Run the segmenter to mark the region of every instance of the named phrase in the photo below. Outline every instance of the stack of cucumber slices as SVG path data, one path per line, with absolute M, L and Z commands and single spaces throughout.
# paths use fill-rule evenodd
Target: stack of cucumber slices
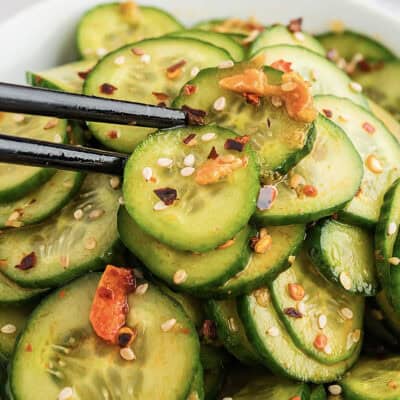
M 254 19 L 244 20 L 234 18 L 204 21 L 187 29 L 166 11 L 129 2 L 98 5 L 83 15 L 77 26 L 76 43 L 81 60 L 44 71 L 28 71 L 27 80 L 32 86 L 185 109 L 201 126 L 163 130 L 89 122 L 85 126 L 72 121 L 0 112 L 0 132 L 59 143 L 105 148 L 130 154 L 123 177 L 0 164 L 0 400 L 321 400 L 326 399 L 367 400 L 400 400 L 400 89 L 400 61 L 382 43 L 348 29 L 315 36 L 302 31 L 301 18 L 267 27 Z M 97 335 L 90 316 L 94 299 L 99 293 L 101 274 L 108 264 L 132 270 L 137 287 L 128 294 L 123 308 L 131 335 L 129 342 L 108 343 Z M 248 91 L 233 90 L 220 83 L 237 75 L 243 78 L 238 84 L 246 87 L 248 71 L 256 71 L 271 87 L 285 89 L 285 74 L 294 74 L 305 86 L 316 118 L 298 118 L 279 96 L 264 96 Z M 103 290 L 103 296 L 112 301 L 114 294 Z

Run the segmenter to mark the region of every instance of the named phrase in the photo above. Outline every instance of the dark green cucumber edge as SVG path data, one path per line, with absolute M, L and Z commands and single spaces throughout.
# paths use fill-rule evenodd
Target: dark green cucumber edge
M 35 73 L 30 71 L 26 71 L 25 75 L 26 81 L 30 86 L 45 88 L 53 90 L 63 91 L 64 90 L 49 80 L 43 78 L 39 75 Z M 39 79 L 40 83 L 38 81 Z

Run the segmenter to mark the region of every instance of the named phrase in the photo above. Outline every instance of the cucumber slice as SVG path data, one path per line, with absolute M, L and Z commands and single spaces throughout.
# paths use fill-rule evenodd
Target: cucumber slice
M 400 144 L 380 121 L 363 108 L 353 103 L 349 100 L 332 96 L 318 96 L 315 100 L 315 105 L 320 112 L 328 113 L 332 121 L 344 130 L 354 145 L 363 160 L 364 174 L 359 193 L 346 207 L 340 214 L 341 218 L 351 223 L 369 226 L 374 226 L 378 220 L 384 194 L 393 182 L 400 174 Z M 368 161 L 377 159 L 383 170 L 376 169 Z
M 238 61 L 243 60 L 245 56 L 245 52 L 243 47 L 236 41 L 231 37 L 225 34 L 220 33 L 216 32 L 200 30 L 192 29 L 194 30 L 185 30 L 172 33 L 170 36 L 175 37 L 191 38 L 200 40 L 211 44 L 217 47 L 225 49 L 231 56 L 233 60 Z
M 327 395 L 325 389 L 323 385 L 319 385 L 311 389 L 310 397 L 309 400 L 327 400 Z
M 267 288 L 262 288 L 239 299 L 238 304 L 238 310 L 249 339 L 254 346 L 258 354 L 262 359 L 263 364 L 276 374 L 301 381 L 306 381 L 316 383 L 322 383 L 334 381 L 343 375 L 346 370 L 352 366 L 357 359 L 361 348 L 361 343 L 356 345 L 356 349 L 351 357 L 344 361 L 330 365 L 323 364 L 308 356 L 296 346 L 278 315 L 269 299 L 270 293 Z
M 395 264 L 394 266 L 389 262 L 394 255 L 395 242 L 399 231 L 400 217 L 400 178 L 392 186 L 385 195 L 379 221 L 376 228 L 375 239 L 375 245 L 376 263 L 379 280 L 387 296 L 389 302 L 393 307 L 396 313 L 400 313 L 400 272 Z
M 229 18 L 215 18 L 217 19 L 212 19 L 201 21 L 192 27 L 193 29 L 197 29 L 201 30 L 219 32 L 220 30 L 220 26 L 224 24 Z M 248 29 L 242 24 L 235 27 L 232 26 L 227 32 L 224 28 L 224 34 L 235 37 L 239 40 L 244 38 L 246 36 L 251 32 L 252 28 L 250 25 Z
M 305 353 L 319 361 L 330 365 L 348 359 L 357 350 L 357 344 L 361 340 L 364 306 L 364 298 L 360 296 L 352 296 L 323 279 L 315 270 L 304 251 L 297 257 L 292 267 L 278 276 L 271 286 L 272 298 L 276 309 L 293 340 Z M 301 285 L 305 294 L 301 301 L 301 307 L 299 312 L 299 299 L 294 300 L 295 296 L 291 294 L 289 284 Z M 326 340 L 326 345 L 318 347 L 317 340 L 323 334 Z
M 209 300 L 206 304 L 206 309 L 211 319 L 215 321 L 218 337 L 222 342 L 227 350 L 235 357 L 243 363 L 250 365 L 259 364 L 260 358 L 252 345 L 247 338 L 243 325 L 239 317 L 236 306 L 236 302 L 233 298 L 232 300 L 222 300 L 224 301 Z
M 227 354 L 221 349 L 213 346 L 201 344 L 200 356 L 204 371 L 204 380 L 205 400 L 215 400 L 221 391 L 225 378 L 225 370 L 224 363 L 227 359 Z
M 288 30 L 286 26 L 277 24 L 279 25 L 274 25 L 261 32 L 255 41 L 250 45 L 249 54 L 251 56 L 257 53 L 261 48 L 278 45 L 295 45 L 303 47 L 321 55 L 325 55 L 325 50 L 318 40 L 311 35 L 301 31 L 302 36 L 298 36 Z
M 356 80 L 363 86 L 366 95 L 368 95 L 373 100 L 388 111 L 400 122 L 400 91 L 398 83 L 398 79 L 400 72 L 400 61 L 396 60 L 397 61 L 386 62 L 382 68 L 371 72 L 361 74 L 356 76 Z
M 150 104 L 157 104 L 162 102 L 168 105 L 191 76 L 194 70 L 217 65 L 231 58 L 225 50 L 195 39 L 164 37 L 163 38 L 147 40 L 123 47 L 104 57 L 96 66 L 85 81 L 84 88 L 84 94 L 123 100 L 134 101 Z M 124 152 L 132 152 L 136 145 L 155 129 L 149 128 L 126 126 L 89 122 L 89 126 L 95 137 L 107 147 Z M 176 69 L 182 73 L 173 79 L 169 79 L 167 75 L 167 69 L 182 61 L 187 63 L 180 69 Z M 106 83 L 116 88 L 113 93 L 105 94 L 102 86 Z M 145 55 L 137 55 L 138 52 Z
M 372 113 L 380 120 L 392 134 L 396 137 L 397 141 L 400 141 L 400 124 L 393 116 L 393 115 L 371 100 L 368 101 L 368 103 Z
M 109 52 L 130 43 L 149 38 L 159 36 L 182 29 L 184 28 L 173 16 L 162 10 L 152 7 L 146 7 L 142 6 L 137 8 L 133 2 L 128 1 L 124 3 L 109 3 L 96 6 L 88 10 L 81 19 L 77 28 L 76 37 L 78 50 L 82 57 L 87 58 L 100 58 Z
M 274 62 L 282 59 L 292 63 L 292 68 L 303 76 L 304 79 L 312 82 L 312 90 L 314 95 L 328 94 L 348 98 L 354 102 L 367 108 L 367 103 L 365 97 L 360 93 L 354 90 L 349 77 L 335 65 L 324 57 L 303 47 L 286 45 L 278 45 L 259 50 L 254 56 L 254 58 L 264 56 L 265 65 L 270 65 Z
M 44 71 L 35 73 L 28 71 L 26 74 L 26 81 L 33 86 L 35 86 L 68 92 L 77 93 L 82 93 L 83 84 L 86 74 L 95 66 L 96 62 L 95 60 L 84 60 L 63 65 Z
M 46 290 L 24 288 L 20 286 L 5 276 L 4 274 L 0 273 L 0 306 L 3 306 L 11 304 L 12 305 L 30 302 L 35 298 L 43 294 Z
M 377 302 L 384 315 L 384 317 L 391 329 L 395 332 L 397 336 L 400 335 L 400 317 L 389 302 L 386 294 L 384 290 L 377 294 L 376 299 Z
M 258 161 L 261 167 L 261 175 L 268 177 L 272 171 L 284 174 L 310 152 L 314 143 L 315 133 L 313 124 L 296 121 L 289 117 L 285 107 L 275 108 L 269 98 L 261 98 L 259 107 L 248 103 L 242 95 L 221 88 L 218 83 L 222 78 L 240 73 L 250 65 L 246 63 L 241 63 L 232 68 L 225 69 L 211 68 L 200 72 L 196 78 L 188 83 L 197 87 L 197 92 L 189 96 L 182 90 L 179 96 L 175 99 L 173 106 L 179 108 L 186 105 L 196 109 L 207 111 L 206 123 L 214 123 L 232 130 L 241 135 L 249 135 L 251 144 L 258 154 Z M 265 69 L 268 78 L 280 81 L 282 72 L 269 68 Z M 214 104 L 218 98 L 225 98 L 226 105 L 222 111 L 215 111 Z
M 373 237 L 369 232 L 357 227 L 344 224 L 334 220 L 326 220 L 313 227 L 308 238 L 308 251 L 314 265 L 324 277 L 348 292 L 365 296 L 371 296 L 375 295 L 378 288 L 375 266 L 374 248 Z M 349 280 L 342 280 L 344 276 L 350 279 L 350 285 L 347 286 Z
M 262 225 L 281 225 L 310 222 L 332 214 L 341 209 L 352 199 L 359 189 L 363 173 L 363 167 L 361 159 L 355 148 L 342 129 L 326 118 L 320 115 L 315 122 L 317 133 L 316 142 L 311 153 L 298 164 L 287 177 L 277 184 L 278 195 L 271 208 L 265 211 L 257 210 L 254 216 L 255 223 Z M 303 193 L 306 188 L 310 189 L 307 196 Z M 304 183 L 293 183 L 301 178 Z
M 224 283 L 223 285 L 205 292 L 204 296 L 216 298 L 221 298 L 234 297 L 248 293 L 261 286 L 271 282 L 283 271 L 290 266 L 289 257 L 297 254 L 299 248 L 303 242 L 305 235 L 305 227 L 302 225 L 290 225 L 286 226 L 276 226 L 267 227 L 268 234 L 272 237 L 272 244 L 270 248 L 266 253 L 262 254 L 253 253 L 245 269 Z M 199 295 L 203 295 L 201 291 Z
M 372 61 L 383 61 L 392 60 L 396 58 L 393 52 L 381 43 L 368 36 L 352 31 L 346 30 L 340 33 L 332 32 L 327 32 L 323 34 L 317 35 L 317 38 L 327 51 L 335 49 L 341 57 L 345 58 L 348 61 L 352 60 L 353 56 L 357 53 L 362 55 L 365 60 Z
M 42 117 L 0 112 L 0 131 L 5 134 L 36 139 L 50 142 L 63 143 L 67 142 L 66 128 L 67 124 L 66 120 L 59 120 L 52 118 Z M 31 167 L 0 163 L 0 203 L 9 202 L 19 199 L 42 184 L 49 180 L 51 176 L 55 173 L 55 170 L 48 168 Z
M 118 347 L 104 342 L 94 334 L 88 318 L 94 294 L 100 277 L 99 274 L 88 274 L 49 296 L 33 313 L 19 341 L 13 358 L 10 379 L 10 387 L 15 400 L 30 399 L 56 399 L 64 387 L 71 387 L 77 399 L 139 399 L 182 400 L 186 399 L 190 389 L 192 378 L 199 364 L 199 343 L 194 327 L 180 306 L 151 285 L 145 294 L 130 294 L 128 300 L 130 311 L 127 318 L 127 326 L 137 327 L 138 335 L 132 346 L 136 357 L 136 361 L 125 361 L 120 356 Z M 172 318 L 176 319 L 176 329 L 166 332 L 161 331 L 161 325 Z
M 118 243 L 117 221 L 118 199 L 120 192 L 111 188 L 108 176 L 100 175 L 88 175 L 85 180 L 78 195 L 54 217 L 41 224 L 6 232 L 0 238 L 0 259 L 4 259 L 7 265 L 1 269 L 3 273 L 16 282 L 25 287 L 45 288 L 59 285 L 90 270 L 102 268 L 104 264 L 110 261 Z M 36 263 L 31 263 L 32 267 L 25 270 L 14 267 L 20 264 L 23 258 L 33 252 L 36 257 Z
M 8 360 L 11 356 L 13 352 L 18 336 L 23 329 L 29 316 L 33 309 L 32 305 L 0 305 L 0 359 Z
M 241 390 L 233 396 L 235 400 L 273 400 L 294 399 L 305 400 L 309 399 L 310 388 L 304 383 L 293 382 L 288 380 L 270 375 L 254 378 Z
M 127 211 L 141 228 L 161 242 L 177 249 L 201 252 L 210 251 L 231 239 L 246 225 L 255 208 L 256 197 L 259 191 L 258 172 L 253 151 L 249 146 L 245 146 L 242 152 L 225 149 L 226 140 L 236 138 L 235 133 L 216 126 L 207 126 L 198 128 L 174 129 L 149 137 L 138 146 L 128 161 L 125 168 L 123 191 Z M 196 184 L 197 174 L 206 162 L 209 154 L 213 146 L 221 158 L 225 155 L 234 156 L 237 161 L 242 157 L 247 157 L 247 163 L 234 171 L 226 179 L 210 184 Z M 177 201 L 162 210 L 153 209 L 159 200 L 154 191 L 161 188 L 176 190 Z M 194 155 L 194 162 L 190 176 L 182 176 L 185 158 L 190 154 Z M 198 141 L 196 146 L 188 146 L 185 142 L 189 134 L 196 135 L 193 140 Z M 156 182 L 147 181 L 143 175 L 150 167 Z M 158 165 L 166 159 L 173 164 L 168 168 Z
M 397 400 L 400 396 L 400 383 L 399 379 L 400 367 L 400 357 L 394 356 L 382 359 L 368 358 L 364 358 L 357 363 L 344 378 L 341 382 L 343 389 L 345 398 L 349 400 Z
M 251 252 L 249 244 L 250 237 L 255 235 L 254 230 L 248 226 L 242 229 L 235 237 L 235 242 L 229 248 L 212 250 L 206 253 L 198 254 L 176 250 L 159 242 L 151 236 L 145 233 L 129 215 L 125 209 L 121 208 L 118 215 L 118 228 L 121 240 L 130 251 L 135 254 L 146 267 L 155 275 L 176 289 L 192 292 L 196 294 L 198 290 L 204 290 L 222 283 L 243 269 L 250 258 Z M 175 283 L 178 272 L 183 270 L 186 274 L 186 281 L 179 283 Z

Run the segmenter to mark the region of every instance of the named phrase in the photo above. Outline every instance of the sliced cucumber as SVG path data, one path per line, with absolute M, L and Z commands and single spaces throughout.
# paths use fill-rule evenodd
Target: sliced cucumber
M 225 49 L 231 56 L 233 60 L 237 61 L 241 61 L 245 56 L 245 52 L 243 47 L 239 43 L 229 36 L 221 33 L 209 31 L 199 30 L 194 29 L 192 30 L 185 30 L 172 33 L 170 36 L 177 37 L 183 37 L 197 39 L 202 41 L 207 42 L 217 47 Z
M 46 290 L 24 288 L 20 286 L 5 276 L 4 274 L 0 273 L 0 306 L 12 305 L 17 304 L 31 302 L 33 298 L 41 296 Z
M 253 219 L 260 225 L 281 225 L 310 222 L 331 214 L 341 209 L 352 199 L 359 189 L 363 173 L 363 167 L 361 159 L 355 148 L 342 129 L 326 118 L 320 115 L 315 122 L 317 133 L 316 142 L 311 153 L 296 166 L 287 177 L 276 185 L 278 192 L 276 199 L 269 210 L 263 211 L 257 210 Z
M 365 296 L 372 296 L 376 294 L 378 287 L 375 264 L 373 236 L 369 232 L 357 227 L 344 224 L 337 221 L 328 219 L 313 227 L 308 238 L 308 251 L 314 265 L 323 276 L 343 289 L 349 292 Z
M 232 68 L 225 69 L 211 68 L 200 72 L 198 76 L 189 83 L 197 88 L 197 92 L 189 96 L 183 90 L 173 103 L 175 107 L 189 106 L 196 109 L 207 111 L 206 123 L 214 123 L 233 130 L 241 135 L 248 135 L 253 146 L 257 153 L 262 175 L 268 176 L 273 171 L 284 174 L 311 151 L 314 141 L 315 133 L 313 124 L 296 121 L 289 117 L 285 107 L 275 108 L 269 98 L 261 98 L 258 107 L 248 103 L 242 95 L 221 88 L 218 83 L 222 78 L 236 74 L 249 67 L 249 63 L 241 63 Z M 268 67 L 265 71 L 270 79 L 281 80 L 281 72 Z M 224 98 L 226 103 L 223 110 L 217 111 L 214 106 L 216 99 Z
M 400 335 L 400 317 L 398 313 L 394 310 L 392 306 L 389 302 L 386 294 L 384 290 L 383 290 L 376 296 L 376 300 L 379 306 L 383 313 L 385 319 L 390 327 L 394 332 L 396 336 Z
M 304 32 L 300 35 L 290 32 L 286 26 L 277 24 L 279 25 L 274 25 L 261 32 L 255 41 L 251 45 L 249 52 L 249 56 L 256 54 L 261 48 L 278 45 L 294 45 L 304 47 L 312 51 L 325 56 L 325 50 L 318 40 L 311 35 Z
M 359 192 L 340 214 L 343 219 L 352 223 L 373 226 L 378 220 L 384 194 L 393 182 L 400 174 L 400 144 L 378 119 L 363 108 L 346 99 L 329 96 L 318 96 L 315 100 L 315 105 L 320 112 L 328 113 L 333 121 L 345 131 L 362 158 L 364 167 L 364 174 Z M 373 161 L 377 160 L 378 166 L 374 167 Z
M 316 95 L 328 94 L 348 98 L 360 105 L 367 107 L 367 103 L 365 97 L 360 93 L 353 89 L 350 78 L 339 68 L 324 57 L 303 47 L 286 45 L 278 45 L 259 50 L 254 56 L 254 58 L 264 55 L 264 61 L 266 65 L 270 65 L 274 62 L 282 59 L 292 63 L 292 68 L 303 76 L 303 78 L 311 82 L 313 94 Z
M 250 258 L 251 250 L 249 244 L 250 237 L 255 235 L 254 230 L 248 226 L 242 229 L 234 238 L 234 242 L 229 248 L 212 250 L 206 253 L 198 254 L 176 250 L 159 242 L 151 236 L 145 233 L 129 215 L 125 209 L 121 208 L 118 215 L 118 228 L 121 240 L 130 251 L 135 254 L 146 267 L 155 275 L 176 289 L 192 292 L 196 294 L 198 290 L 205 290 L 222 283 L 243 269 Z M 175 281 L 178 273 L 186 273 L 186 279 L 182 282 Z
M 319 385 L 311 389 L 310 397 L 309 400 L 327 400 L 327 395 L 325 389 L 323 385 Z
M 392 265 L 390 262 L 394 256 L 394 249 L 397 235 L 399 231 L 400 217 L 400 178 L 392 186 L 385 195 L 379 221 L 376 228 L 375 239 L 376 263 L 379 280 L 387 296 L 389 302 L 394 308 L 395 312 L 400 313 L 400 272 L 396 265 Z
M 293 382 L 285 379 L 276 377 L 272 375 L 267 375 L 254 378 L 241 390 L 233 396 L 235 400 L 281 400 L 285 399 L 292 400 L 290 399 L 308 400 L 310 391 L 308 386 L 304 383 Z
M 200 356 L 204 371 L 204 378 L 205 400 L 215 400 L 219 394 L 222 388 L 224 382 L 225 376 L 225 368 L 224 364 L 227 359 L 227 355 L 222 348 L 218 348 L 213 346 L 205 345 L 201 345 Z
M 260 358 L 252 345 L 248 340 L 243 326 L 238 314 L 236 307 L 236 301 L 234 300 L 225 300 L 221 301 L 209 300 L 206 307 L 211 319 L 215 321 L 218 337 L 222 342 L 227 350 L 240 361 L 246 364 L 252 365 L 260 363 Z
M 190 390 L 191 382 L 199 364 L 199 343 L 194 327 L 180 306 L 151 285 L 145 294 L 130 294 L 128 300 L 130 312 L 127 317 L 127 326 L 137 327 L 138 335 L 132 346 L 137 360 L 127 362 L 119 355 L 119 348 L 103 341 L 95 335 L 89 321 L 89 313 L 100 274 L 89 274 L 49 296 L 33 313 L 18 343 L 12 362 L 10 385 L 15 400 L 32 399 L 56 399 L 64 388 L 71 387 L 76 398 L 87 399 L 136 399 L 185 400 Z M 162 332 L 161 325 L 172 318 L 176 320 L 175 328 L 167 332 Z
M 400 141 L 400 124 L 394 117 L 394 116 L 373 101 L 369 100 L 368 102 L 372 113 L 379 119 L 380 119 L 389 131 L 395 136 L 398 141 Z
M 291 268 L 279 275 L 277 279 L 271 284 L 271 294 L 276 309 L 294 341 L 306 354 L 323 363 L 332 364 L 348 359 L 357 350 L 357 344 L 361 339 L 364 305 L 364 299 L 360 296 L 352 296 L 323 279 L 315 270 L 305 252 L 299 255 Z M 301 299 L 291 292 L 291 285 L 300 285 L 305 294 Z M 316 342 L 323 343 L 322 335 L 325 339 L 325 345 L 321 345 Z
M 223 285 L 205 292 L 204 296 L 218 298 L 234 297 L 248 293 L 261 286 L 271 282 L 283 271 L 290 266 L 290 256 L 295 256 L 305 237 L 305 227 L 302 225 L 289 225 L 287 226 L 275 226 L 267 227 L 268 234 L 272 237 L 272 244 L 266 253 L 262 254 L 253 253 L 245 269 L 230 279 L 226 281 Z M 203 295 L 201 291 L 199 295 Z
M 123 47 L 104 57 L 96 66 L 85 81 L 84 94 L 123 100 L 136 101 L 149 104 L 163 103 L 169 105 L 182 87 L 190 78 L 194 70 L 217 65 L 231 58 L 225 50 L 195 39 L 183 38 L 163 37 L 163 38 L 147 40 Z M 150 133 L 156 131 L 151 128 L 134 127 L 90 122 L 89 126 L 95 137 L 106 146 L 122 152 L 132 152 L 136 145 Z M 175 72 L 177 76 L 168 75 L 167 68 L 176 68 Z M 111 90 L 104 94 L 104 84 L 108 84 Z M 182 67 L 178 66 L 180 62 L 185 63 Z
M 352 31 L 346 30 L 340 33 L 332 32 L 328 32 L 318 35 L 317 38 L 327 51 L 335 49 L 340 56 L 350 61 L 356 53 L 361 54 L 363 58 L 369 61 L 383 61 L 392 60 L 396 58 L 393 52 L 387 48 L 381 43 L 368 36 Z
M 59 214 L 41 224 L 9 231 L 0 236 L 0 259 L 4 259 L 7 265 L 2 268 L 2 272 L 21 286 L 43 288 L 57 286 L 90 270 L 102 268 L 111 259 L 118 243 L 117 221 L 116 221 L 120 192 L 111 188 L 109 181 L 111 177 L 100 175 L 88 175 L 85 180 L 79 193 Z M 18 268 L 25 257 L 33 254 L 37 261 Z
M 5 134 L 59 143 L 65 143 L 67 140 L 66 130 L 67 124 L 66 120 L 59 120 L 52 118 L 42 117 L 0 112 L 0 131 Z M 17 200 L 47 181 L 55 172 L 55 170 L 48 168 L 21 166 L 0 163 L 0 203 L 9 202 Z
M 220 27 L 230 19 L 226 18 L 216 18 L 218 19 L 213 19 L 201 21 L 192 27 L 195 29 L 198 29 L 208 31 L 220 32 L 223 31 L 223 33 L 228 35 L 237 37 L 238 39 L 242 39 L 250 33 L 253 29 L 250 24 L 247 28 L 245 24 L 239 24 L 236 27 L 232 26 L 227 30 Z
M 26 74 L 26 79 L 29 84 L 40 87 L 75 93 L 81 93 L 82 91 L 84 81 L 86 76 L 95 65 L 97 61 L 91 60 L 84 60 L 63 65 L 44 71 L 35 73 L 28 71 Z
M 161 242 L 180 250 L 203 252 L 212 250 L 231 239 L 246 225 L 255 208 L 256 197 L 259 191 L 258 172 L 253 151 L 247 144 L 241 152 L 226 149 L 227 140 L 236 139 L 236 135 L 230 131 L 216 126 L 207 126 L 194 129 L 174 129 L 149 137 L 138 146 L 128 161 L 125 168 L 123 191 L 127 211 L 141 228 Z M 202 177 L 207 177 L 211 168 L 213 176 L 206 182 L 213 182 L 214 172 L 218 174 L 218 170 L 213 165 L 224 156 L 234 159 L 241 166 L 223 179 L 209 184 L 199 184 L 205 182 Z M 171 197 L 164 201 L 162 194 L 156 195 L 155 190 L 166 188 L 171 192 Z M 184 143 L 189 135 L 197 135 L 192 139 L 197 141 L 197 145 L 189 146 Z M 215 160 L 207 159 L 213 147 L 220 156 Z M 148 172 L 150 168 L 154 182 L 145 179 L 142 172 Z M 184 163 L 189 155 L 193 156 L 188 170 Z M 165 162 L 167 161 L 169 167 L 159 166 Z M 189 176 L 184 176 L 186 171 L 190 172 Z M 157 209 L 160 203 L 162 210 Z
M 400 382 L 399 378 L 400 372 L 400 357 L 394 356 L 382 359 L 366 358 L 359 361 L 344 378 L 341 382 L 346 400 L 397 400 L 400 396 Z
M 269 300 L 270 294 L 268 288 L 262 288 L 238 300 L 238 307 L 239 313 L 249 339 L 254 346 L 258 354 L 262 359 L 263 364 L 276 374 L 297 380 L 318 383 L 331 382 L 342 376 L 346 370 L 352 366 L 357 359 L 361 346 L 361 342 L 357 345 L 353 355 L 349 359 L 335 364 L 329 365 L 323 364 L 312 358 L 307 355 L 296 346 L 274 308 L 273 303 Z
M 127 44 L 148 38 L 159 36 L 182 29 L 183 27 L 173 16 L 162 10 L 152 7 L 138 7 L 131 1 L 120 3 L 109 3 L 93 7 L 84 14 L 79 23 L 76 34 L 77 45 L 79 53 L 85 58 L 100 58 L 109 52 Z
M 388 111 L 400 122 L 400 91 L 398 82 L 400 71 L 400 60 L 395 60 L 397 61 L 388 62 L 384 64 L 383 68 L 370 72 L 361 74 L 356 76 L 357 81 L 362 85 L 366 94 L 373 100 Z

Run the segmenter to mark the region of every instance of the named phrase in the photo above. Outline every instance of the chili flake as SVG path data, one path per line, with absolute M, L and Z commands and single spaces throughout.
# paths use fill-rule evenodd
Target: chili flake
M 245 142 L 244 144 L 240 139 L 241 138 L 235 139 L 230 139 L 230 138 L 225 141 L 224 148 L 227 150 L 232 150 L 240 152 L 242 152 L 245 146 Z
M 270 66 L 273 68 L 285 73 L 286 72 L 291 72 L 293 71 L 291 67 L 292 65 L 292 63 L 284 60 L 283 59 L 279 59 L 279 60 L 273 62 Z
M 333 114 L 331 110 L 327 109 L 324 109 L 322 110 L 324 114 L 327 118 L 332 118 Z
M 92 70 L 92 68 L 91 68 L 86 71 L 81 71 L 76 74 L 82 79 L 85 80 L 89 74 Z
M 186 112 L 187 118 L 188 121 L 190 125 L 204 125 L 205 121 L 205 118 L 207 114 L 205 110 L 194 109 L 186 105 L 182 105 L 182 111 Z
M 288 286 L 288 291 L 291 298 L 296 301 L 299 301 L 303 299 L 305 295 L 305 291 L 302 285 L 294 283 L 289 283 Z
M 303 188 L 303 192 L 305 196 L 310 197 L 316 197 L 318 195 L 318 191 L 316 187 L 312 185 L 305 185 Z
M 142 49 L 138 48 L 132 48 L 131 50 L 134 55 L 141 56 L 145 54 L 145 53 Z
M 154 192 L 161 201 L 166 205 L 172 205 L 177 198 L 177 192 L 176 190 L 172 188 L 167 187 L 165 188 L 155 189 Z
M 328 343 L 328 339 L 326 335 L 322 334 L 318 334 L 315 338 L 314 343 L 313 343 L 315 348 L 319 350 L 324 350 Z
M 302 31 L 302 24 L 303 20 L 300 16 L 300 18 L 290 20 L 290 21 L 287 27 L 289 31 L 293 33 Z
M 260 96 L 259 96 L 255 94 L 249 93 L 244 93 L 242 94 L 245 99 L 247 103 L 252 105 L 259 106 L 261 101 Z
M 112 130 L 108 132 L 107 135 L 110 139 L 115 139 L 119 138 L 119 132 L 115 130 Z
M 218 158 L 219 155 L 215 147 L 216 146 L 213 146 L 207 158 L 210 159 L 214 159 L 214 160 Z
M 197 91 L 197 86 L 195 85 L 190 84 L 186 84 L 183 90 L 185 95 L 189 96 L 195 94 Z
M 288 307 L 283 310 L 285 314 L 293 318 L 294 318 L 298 319 L 303 317 L 303 314 L 301 313 L 293 307 Z
M 102 94 L 111 95 L 117 90 L 117 87 L 116 87 L 111 84 L 107 83 L 103 83 L 100 87 L 100 91 Z
M 204 321 L 202 326 L 201 331 L 202 336 L 208 339 L 215 339 L 217 335 L 216 329 L 216 325 L 214 321 L 208 319 Z
M 24 256 L 20 262 L 20 264 L 16 265 L 15 268 L 25 271 L 26 270 L 28 270 L 32 268 L 36 265 L 37 261 L 37 258 L 35 252 L 32 252 L 25 256 Z
M 190 134 L 186 137 L 183 139 L 183 143 L 187 145 L 191 145 L 189 144 L 193 142 L 196 136 L 196 134 L 192 133 Z
M 152 95 L 156 97 L 157 100 L 162 101 L 168 100 L 170 96 L 168 94 L 161 92 L 152 92 Z
M 174 64 L 167 68 L 167 75 L 168 79 L 174 79 L 180 76 L 182 69 L 186 64 L 187 63 L 186 60 L 180 60 L 180 61 Z
M 374 126 L 371 124 L 367 122 L 364 122 L 362 125 L 362 127 L 367 133 L 372 135 L 373 134 L 374 134 L 376 130 Z

